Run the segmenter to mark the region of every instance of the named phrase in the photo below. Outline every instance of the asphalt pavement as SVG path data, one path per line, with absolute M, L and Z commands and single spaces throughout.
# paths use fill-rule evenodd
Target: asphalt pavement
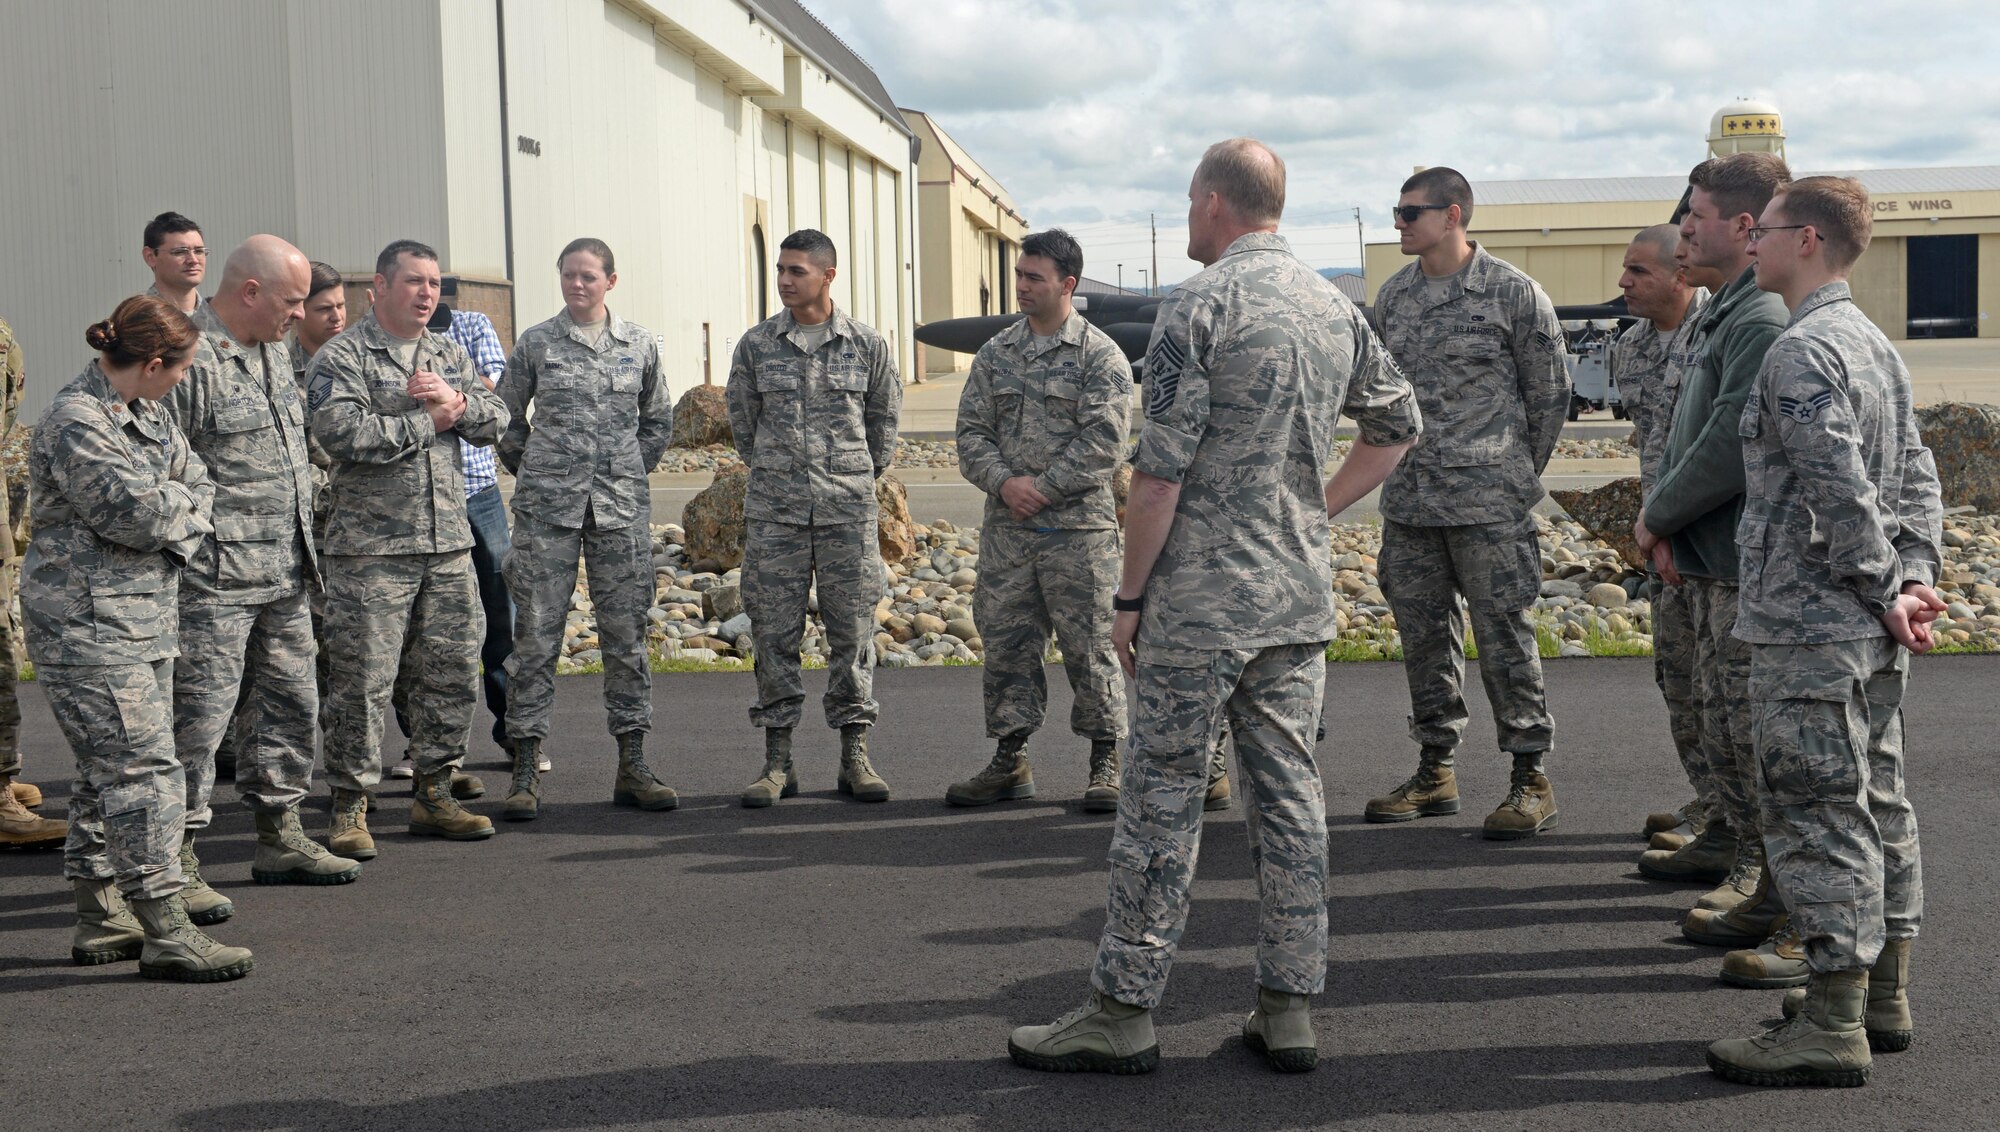
M 2000 1093 L 1995 1027 L 1992 736 L 2000 731 L 2000 656 L 1919 660 L 1908 703 L 1911 790 L 1923 824 L 1929 918 L 1914 962 L 1915 1049 L 1878 1058 L 1863 1091 L 1759 1091 L 1720 1082 L 1703 1068 L 1703 1044 L 1775 1021 L 1780 992 L 1733 990 L 1715 979 L 1721 952 L 1681 941 L 1674 924 L 1700 890 L 1639 879 L 1640 817 L 1685 797 L 1647 660 L 1550 661 L 1559 828 L 1526 843 L 1485 843 L 1476 831 L 1507 780 L 1477 679 L 1460 772 L 1466 812 L 1398 827 L 1362 824 L 1361 802 L 1399 782 L 1413 760 L 1400 665 L 1337 665 L 1328 681 L 1329 737 L 1319 751 L 1331 809 L 1333 969 L 1314 1013 L 1324 1057 L 1317 1073 L 1281 1078 L 1241 1047 L 1238 1026 L 1251 1004 L 1255 894 L 1240 808 L 1209 816 L 1189 927 L 1159 1021 L 1161 1068 L 1140 1078 L 1033 1074 L 1006 1060 L 1007 1029 L 1050 1019 L 1080 1002 L 1103 911 L 1109 819 L 1080 813 L 1085 745 L 1053 726 L 1031 744 L 1040 796 L 970 812 L 942 805 L 944 787 L 986 761 L 977 668 L 881 671 L 874 753 L 896 799 L 864 807 L 833 794 L 836 736 L 814 724 L 798 734 L 804 794 L 765 811 L 740 810 L 734 798 L 760 766 L 747 674 L 678 675 L 657 680 L 653 763 L 684 795 L 681 811 L 646 815 L 609 804 L 613 760 L 594 677 L 560 680 L 546 817 L 470 845 L 408 837 L 406 782 L 388 786 L 373 824 L 382 850 L 357 884 L 326 890 L 250 884 L 251 816 L 222 787 L 218 826 L 202 843 L 207 874 L 238 906 L 218 937 L 256 950 L 257 969 L 241 982 L 197 987 L 140 980 L 133 965 L 69 966 L 70 901 L 56 852 L 0 854 L 0 1110 L 11 1129 L 480 1129 L 893 1127 L 1210 1129 L 1315 1127 L 1536 1129 L 1989 1128 Z M 37 687 L 22 686 L 28 771 L 60 814 L 70 762 Z M 491 791 L 475 808 L 497 816 L 506 773 L 483 739 L 472 761 Z M 1051 720 L 1066 720 L 1069 697 L 1055 668 Z M 307 823 L 325 831 L 323 786 Z M 809 708 L 825 681 L 808 673 Z

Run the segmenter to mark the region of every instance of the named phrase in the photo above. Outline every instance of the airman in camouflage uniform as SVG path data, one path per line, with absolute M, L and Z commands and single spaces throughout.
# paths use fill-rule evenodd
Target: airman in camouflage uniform
M 1708 1058 L 1718 1074 L 1753 1083 L 1862 1083 L 1870 1049 L 1904 1050 L 1913 1034 L 1907 1000 L 1910 949 L 1922 919 L 1923 896 L 1916 816 L 1905 793 L 1902 703 L 1909 653 L 1932 647 L 1928 621 L 1945 607 L 1933 588 L 1941 568 L 1942 506 L 1934 459 L 1917 431 L 1909 371 L 1890 342 L 1854 302 L 1845 276 L 1870 235 L 1870 201 L 1856 181 L 1817 177 L 1794 182 L 1764 209 L 1756 252 L 1760 287 L 1784 295 L 1792 317 L 1764 359 L 1740 423 L 1746 466 L 1746 506 L 1739 525 L 1741 594 L 1734 634 L 1750 643 L 1753 728 L 1763 787 L 1759 798 L 1769 873 L 1813 974 L 1788 1007 L 1793 1021 L 1758 1038 L 1716 1042 Z M 1857 242 L 1846 264 L 1834 258 Z
M 1043 722 L 1048 692 L 1043 660 L 1053 628 L 1074 696 L 1070 727 L 1091 744 L 1089 783 L 1083 799 L 1086 811 L 1109 812 L 1118 808 L 1118 743 L 1125 731 L 1126 699 L 1111 644 L 1112 608 L 1122 544 L 1111 480 L 1129 431 L 1132 393 L 1131 369 L 1118 345 L 1072 309 L 1065 290 L 1028 300 L 1057 306 L 1049 320 L 1061 319 L 1057 333 L 1040 338 L 1031 321 L 1040 310 L 996 335 L 978 350 L 961 395 L 957 420 L 958 463 L 966 479 L 987 493 L 974 613 L 984 644 L 983 690 L 987 734 L 997 740 L 996 755 L 984 772 L 949 789 L 946 801 L 967 806 L 1035 794 L 1024 747 Z M 1032 240 L 1062 237 L 1061 253 L 1076 245 L 1062 232 L 1032 236 L 1017 261 L 1017 272 L 1035 276 L 1023 285 L 1060 287 L 1066 272 Z M 1047 504 L 1020 518 L 1003 496 L 1003 485 L 1022 476 Z
M 485 620 L 470 562 L 459 438 L 486 445 L 497 441 L 509 418 L 504 403 L 479 380 L 464 349 L 442 334 L 422 329 L 438 290 L 435 256 L 420 246 L 383 257 L 376 277 L 377 309 L 324 345 L 311 364 L 308 397 L 313 435 L 333 462 L 331 511 L 325 542 L 330 699 L 324 753 L 335 804 L 329 848 L 365 860 L 377 853 L 365 823 L 365 792 L 380 782 L 382 726 L 401 664 L 412 668 L 410 753 L 418 773 L 410 832 L 464 841 L 491 836 L 491 822 L 460 807 L 449 791 L 452 773 L 464 760 L 478 691 L 477 656 Z M 385 288 L 403 289 L 412 274 L 429 301 L 416 301 L 416 339 L 397 338 L 380 321 Z M 445 395 L 459 393 L 462 416 L 442 432 L 421 394 Z
M 1537 641 L 1527 611 L 1540 593 L 1541 570 L 1531 507 L 1544 495 L 1540 475 L 1554 451 L 1569 396 L 1564 345 L 1552 303 L 1533 279 L 1449 228 L 1469 254 L 1456 274 L 1427 279 L 1423 262 L 1409 263 L 1382 286 L 1374 307 L 1385 345 L 1415 386 L 1425 422 L 1424 437 L 1383 486 L 1380 581 L 1400 631 L 1412 706 L 1410 735 L 1421 747 L 1419 771 L 1395 791 L 1367 802 L 1369 821 L 1397 822 L 1460 810 L 1452 758 L 1468 717 L 1462 687 L 1467 620 L 1478 646 L 1480 675 L 1492 705 L 1500 748 L 1513 757 L 1510 793 L 1485 821 L 1484 836 L 1497 839 L 1527 838 L 1550 824 L 1557 807 L 1542 765 L 1553 738 Z M 1436 168 L 1419 174 L 1403 187 L 1406 202 L 1431 192 L 1426 176 L 1457 173 Z M 1429 211 L 1398 227 L 1411 232 L 1454 213 Z
M 506 815 L 524 820 L 538 813 L 538 764 L 555 697 L 554 678 L 581 555 L 588 569 L 590 595 L 605 664 L 604 695 L 610 733 L 616 736 L 621 754 L 613 801 L 655 810 L 674 809 L 678 797 L 645 766 L 642 747 L 651 722 L 651 677 L 646 644 L 646 614 L 654 594 L 648 472 L 661 458 L 671 432 L 672 402 L 660 369 L 657 340 L 651 332 L 606 310 L 603 337 L 591 339 L 566 309 L 520 335 L 500 388 L 511 420 L 497 448 L 501 461 L 515 477 L 513 546 L 503 568 L 516 605 L 513 651 L 507 663 L 509 697 L 506 724 L 515 744 L 515 783 Z
M 173 682 L 178 640 L 178 590 L 181 570 L 199 554 L 212 531 L 208 513 L 214 492 L 203 464 L 158 402 L 123 395 L 95 361 L 59 392 L 39 423 L 29 455 L 34 536 L 24 564 L 22 595 L 29 654 L 50 708 L 78 760 L 63 867 L 76 892 L 79 921 L 71 949 L 74 962 L 90 965 L 138 958 L 147 976 L 208 981 L 247 975 L 253 962 L 248 950 L 220 946 L 190 924 L 180 895 L 184 881 L 179 855 L 187 792 L 173 737 Z
M 189 790 L 183 858 L 190 915 L 197 924 L 228 918 L 231 903 L 200 880 L 194 837 L 211 823 L 217 749 L 230 729 L 243 687 L 250 687 L 235 774 L 236 788 L 256 816 L 258 849 L 251 873 L 262 883 L 341 884 L 359 878 L 359 863 L 329 854 L 303 834 L 297 808 L 310 789 L 319 706 L 309 591 L 318 585 L 318 564 L 311 536 L 313 498 L 303 408 L 281 337 L 286 322 L 304 299 L 310 273 L 303 255 L 275 237 L 258 236 L 231 253 L 217 295 L 198 306 L 192 318 L 201 335 L 189 374 L 162 401 L 205 464 L 215 485 L 214 538 L 183 579 L 180 632 L 189 659 L 177 666 L 174 731 Z
M 1116 643 L 1136 686 L 1133 734 L 1111 846 L 1107 916 L 1091 978 L 1094 994 L 1081 1008 L 1049 1025 L 1017 1028 L 1008 1042 L 1014 1060 L 1035 1069 L 1145 1072 L 1158 1063 L 1150 1016 L 1159 1003 L 1186 923 L 1211 758 L 1221 721 L 1229 720 L 1250 798 L 1248 828 L 1261 909 L 1256 965 L 1259 1005 L 1245 1026 L 1246 1041 L 1284 1071 L 1311 1069 L 1318 1053 L 1309 1022 L 1309 997 L 1324 988 L 1327 943 L 1327 848 L 1323 793 L 1312 741 L 1324 691 L 1326 643 L 1335 635 L 1328 513 L 1373 488 L 1387 464 L 1358 484 L 1342 475 L 1385 454 L 1391 460 L 1420 432 L 1413 391 L 1350 302 L 1295 255 L 1275 230 L 1282 199 L 1282 165 L 1261 143 L 1239 138 L 1210 148 L 1190 187 L 1190 256 L 1209 265 L 1163 301 L 1145 362 L 1145 418 L 1134 463 Z M 1331 484 L 1321 481 L 1343 411 L 1361 427 L 1356 454 Z
M 42 796 L 38 787 L 14 781 L 22 769 L 19 736 L 21 717 L 16 685 L 21 654 L 13 609 L 19 569 L 15 531 L 10 504 L 11 484 L 0 478 L 0 846 L 18 847 L 62 842 L 68 832 L 65 822 L 38 817 L 29 807 L 41 805 Z M 11 440 L 25 380 L 23 354 L 8 324 L 0 319 L 0 401 L 4 401 L 4 424 L 0 424 L 0 448 Z
M 868 760 L 865 735 L 879 713 L 872 692 L 874 609 L 886 586 L 878 543 L 875 481 L 893 462 L 902 393 L 891 346 L 877 332 L 834 309 L 828 297 L 825 322 L 801 324 L 790 306 L 746 332 L 735 350 L 726 390 L 735 445 L 749 456 L 750 476 L 744 505 L 747 529 L 741 592 L 755 642 L 757 694 L 749 718 L 766 732 L 765 773 L 742 795 L 745 806 L 766 806 L 797 791 L 789 744 L 803 705 L 800 651 L 810 593 L 815 593 L 829 648 L 825 719 L 842 734 L 842 767 L 836 788 L 861 801 L 887 801 L 889 789 Z M 807 230 L 787 237 L 780 254 L 781 291 L 832 280 L 832 245 L 823 234 Z

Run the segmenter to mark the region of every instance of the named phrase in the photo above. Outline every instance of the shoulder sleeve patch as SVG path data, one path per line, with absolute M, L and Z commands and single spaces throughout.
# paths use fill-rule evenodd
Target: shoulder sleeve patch
M 1801 423 L 1809 423 L 1816 419 L 1817 415 L 1831 404 L 1834 396 L 1833 390 L 1823 390 L 1806 398 L 1797 398 L 1781 396 L 1778 399 L 1778 411 L 1783 415 Z
M 1172 407 L 1177 394 L 1179 381 L 1186 359 L 1185 350 L 1171 333 L 1161 333 L 1146 357 L 1144 380 L 1147 388 L 1146 415 L 1150 418 L 1161 417 Z

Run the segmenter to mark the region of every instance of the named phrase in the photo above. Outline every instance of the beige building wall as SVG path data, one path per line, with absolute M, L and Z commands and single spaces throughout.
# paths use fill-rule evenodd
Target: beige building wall
M 1029 227 L 1005 189 L 924 112 L 906 109 L 903 115 L 924 143 L 918 166 L 918 217 L 922 265 L 919 309 L 922 322 L 1014 311 L 1012 268 Z M 934 348 L 925 349 L 926 371 L 938 375 L 968 368 L 972 356 Z

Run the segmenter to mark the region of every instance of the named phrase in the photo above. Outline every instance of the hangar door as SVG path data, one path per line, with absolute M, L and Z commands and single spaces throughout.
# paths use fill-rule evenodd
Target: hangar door
M 1977 333 L 1977 235 L 1959 235 L 1911 237 L 1906 240 L 1908 261 L 1907 315 L 1909 337 L 1971 337 Z

